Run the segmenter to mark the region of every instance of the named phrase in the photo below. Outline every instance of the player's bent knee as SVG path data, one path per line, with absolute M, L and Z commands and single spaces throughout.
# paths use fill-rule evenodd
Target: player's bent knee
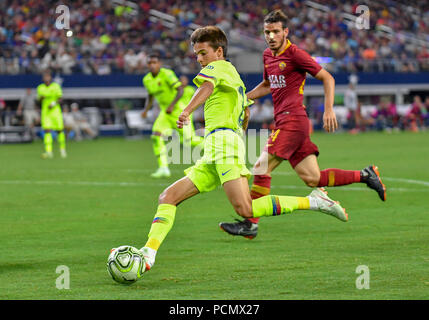
M 305 184 L 309 187 L 314 188 L 318 186 L 320 178 L 320 176 L 304 176 L 306 177 L 301 177 Z
M 167 188 L 160 194 L 158 200 L 158 204 L 169 204 L 174 205 L 176 206 L 178 202 L 175 196 L 174 192 L 171 191 L 171 189 Z

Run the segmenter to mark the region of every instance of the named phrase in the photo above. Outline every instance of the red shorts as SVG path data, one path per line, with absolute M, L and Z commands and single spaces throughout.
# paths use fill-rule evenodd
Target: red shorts
M 310 139 L 310 120 L 305 116 L 290 116 L 282 126 L 273 130 L 268 140 L 264 150 L 270 154 L 275 155 L 286 160 L 288 160 L 293 168 L 309 155 L 314 154 L 318 157 L 319 151 L 317 147 Z

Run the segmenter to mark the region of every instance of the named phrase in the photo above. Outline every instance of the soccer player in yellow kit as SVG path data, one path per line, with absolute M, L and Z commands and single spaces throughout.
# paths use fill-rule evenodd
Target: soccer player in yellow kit
M 147 116 L 147 112 L 152 108 L 154 98 L 158 103 L 160 108 L 160 112 L 153 125 L 151 138 L 153 146 L 154 153 L 158 160 L 158 170 L 150 176 L 154 178 L 161 178 L 170 177 L 171 173 L 168 167 L 167 150 L 163 138 L 172 134 L 173 130 L 177 130 L 181 142 L 186 145 L 192 146 L 196 146 L 202 143 L 203 137 L 196 136 L 193 124 L 184 128 L 177 128 L 176 123 L 178 117 L 189 101 L 192 96 L 184 93 L 184 87 L 177 77 L 173 70 L 161 67 L 161 61 L 158 55 L 152 53 L 149 57 L 148 65 L 150 72 L 144 76 L 143 83 L 149 94 L 148 102 L 145 109 L 142 114 L 143 119 Z
M 60 148 L 60 154 L 62 158 L 66 158 L 66 139 L 64 131 L 63 119 L 61 107 L 60 105 L 62 96 L 62 91 L 61 87 L 58 83 L 52 82 L 52 77 L 51 72 L 47 71 L 43 73 L 43 83 L 37 87 L 37 99 L 40 103 L 41 107 L 41 125 L 44 132 L 44 141 L 45 151 L 42 155 L 43 159 L 53 158 L 53 141 L 52 132 L 57 131 L 57 138 Z
M 200 105 L 204 104 L 205 122 L 204 155 L 195 165 L 185 170 L 185 177 L 177 181 L 164 190 L 159 197 L 157 212 L 152 223 L 146 244 L 141 250 L 145 259 L 146 271 L 154 265 L 158 249 L 172 227 L 174 222 L 177 206 L 184 201 L 200 193 L 211 191 L 218 186 L 222 186 L 227 197 L 237 214 L 243 217 L 251 217 L 272 216 L 291 213 L 296 210 L 315 210 L 331 215 L 343 221 L 347 221 L 347 215 L 342 207 L 337 203 L 328 198 L 322 190 L 316 189 L 307 197 L 276 196 L 270 195 L 252 201 L 248 181 L 251 175 L 245 164 L 245 148 L 243 138 L 243 123 L 246 123 L 246 109 L 252 102 L 247 99 L 244 84 L 234 66 L 226 60 L 227 39 L 225 33 L 217 27 L 213 26 L 196 29 L 190 38 L 198 61 L 203 68 L 193 81 L 199 88 L 178 118 L 177 125 L 180 129 L 190 122 L 190 116 Z

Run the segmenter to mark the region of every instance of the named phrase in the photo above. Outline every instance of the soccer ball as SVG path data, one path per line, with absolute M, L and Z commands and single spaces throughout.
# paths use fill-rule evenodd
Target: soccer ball
M 131 284 L 137 281 L 143 274 L 146 269 L 146 265 L 144 257 L 142 252 L 134 247 L 130 246 L 120 246 L 120 247 L 112 249 L 107 262 L 107 268 L 109 273 L 116 282 L 123 284 Z

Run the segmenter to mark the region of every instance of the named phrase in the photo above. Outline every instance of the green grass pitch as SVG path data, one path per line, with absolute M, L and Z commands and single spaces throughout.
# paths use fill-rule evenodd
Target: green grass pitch
M 120 138 L 105 138 L 94 141 L 68 142 L 68 159 L 61 159 L 54 144 L 55 159 L 43 161 L 40 157 L 43 147 L 41 142 L 25 145 L 0 145 L 0 299 L 250 299 L 260 300 L 307 299 L 427 299 L 429 295 L 429 132 L 418 133 L 368 133 L 357 135 L 315 133 L 313 139 L 320 149 L 319 163 L 321 168 L 360 169 L 372 163 L 378 165 L 388 189 L 387 202 L 381 202 L 375 192 L 360 184 L 328 189 L 330 196 L 346 207 L 349 214 L 349 222 L 345 223 L 321 213 L 306 211 L 285 216 L 261 218 L 259 235 L 253 240 L 230 236 L 218 228 L 219 221 L 232 221 L 236 216 L 221 189 L 190 199 L 179 206 L 174 227 L 161 247 L 154 268 L 138 282 L 130 286 L 117 285 L 106 272 L 106 261 L 110 248 L 126 244 L 141 247 L 145 242 L 157 205 L 158 194 L 169 184 L 182 176 L 185 165 L 172 165 L 173 176 L 167 180 L 153 180 L 148 175 L 157 168 L 149 139 L 127 140 Z M 310 191 L 285 162 L 273 173 L 272 194 L 307 195 Z M 70 288 L 61 290 L 56 288 L 58 266 L 67 266 L 70 273 Z M 355 272 L 360 265 L 368 266 L 370 289 L 357 289 L 356 280 L 362 274 Z

